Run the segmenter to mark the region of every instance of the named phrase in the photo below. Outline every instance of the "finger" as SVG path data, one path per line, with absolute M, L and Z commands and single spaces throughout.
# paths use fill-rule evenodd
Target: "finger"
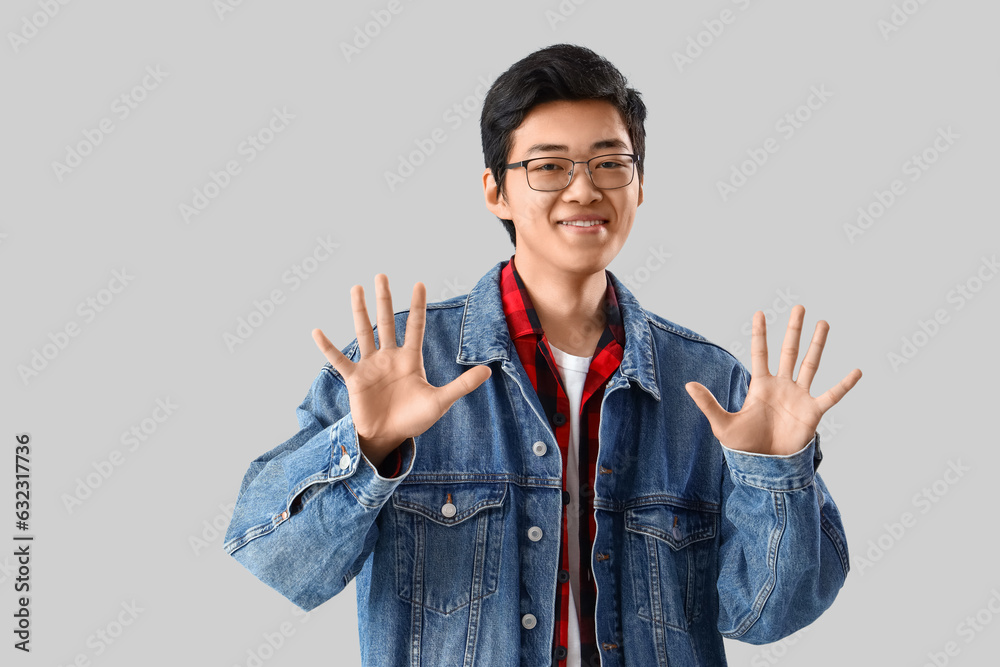
M 840 401 L 847 392 L 854 387 L 862 375 L 860 369 L 854 369 L 842 380 L 835 386 L 817 398 L 817 405 L 820 409 L 824 413 L 831 407 Z
M 439 388 L 439 399 L 445 411 L 458 399 L 472 392 L 490 377 L 492 372 L 488 366 L 478 365 L 464 372 L 454 380 Z
M 731 414 L 721 407 L 713 394 L 705 387 L 697 382 L 688 382 L 685 386 L 687 391 L 698 407 L 707 418 L 713 430 L 717 437 L 725 427 Z
M 791 381 L 795 368 L 795 364 L 798 358 L 799 346 L 805 309 L 801 304 L 796 304 L 791 310 L 784 340 L 782 346 L 777 376 L 787 378 Z
M 404 344 L 402 347 L 421 351 L 426 319 L 426 291 L 423 283 L 417 281 L 412 292 L 410 310 L 407 319 Z
M 371 355 L 376 351 L 371 323 L 366 306 L 364 290 L 361 285 L 356 285 L 351 288 L 352 309 L 356 336 L 358 343 L 361 358 Z
M 817 370 L 826 341 L 829 330 L 829 326 L 826 321 L 820 320 L 817 325 L 809 347 L 800 367 L 799 373 L 796 381 L 798 385 L 808 392 Z
M 766 323 L 764 315 L 762 311 L 757 311 L 754 315 L 752 325 L 751 356 L 751 372 L 752 376 L 769 376 L 767 343 L 766 342 Z
M 312 336 L 318 347 L 333 367 L 343 377 L 347 379 L 353 371 L 355 364 L 336 347 L 329 340 L 319 328 L 312 330 Z
M 377 322 L 379 334 L 379 345 L 380 349 L 397 347 L 392 302 L 388 279 L 385 274 L 377 274 L 375 278 L 376 288 Z

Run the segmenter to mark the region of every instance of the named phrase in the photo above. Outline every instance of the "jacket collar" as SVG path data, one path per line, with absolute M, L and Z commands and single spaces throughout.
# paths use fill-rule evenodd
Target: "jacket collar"
M 509 362 L 512 354 L 512 342 L 503 310 L 500 288 L 501 261 L 482 277 L 468 294 L 460 330 L 459 351 L 456 362 L 465 365 L 478 365 L 497 360 Z M 618 372 L 624 377 L 636 382 L 656 399 L 661 399 L 657 383 L 651 330 L 643 310 L 638 301 L 613 273 L 607 271 L 613 285 L 621 314 L 626 340 L 622 361 Z

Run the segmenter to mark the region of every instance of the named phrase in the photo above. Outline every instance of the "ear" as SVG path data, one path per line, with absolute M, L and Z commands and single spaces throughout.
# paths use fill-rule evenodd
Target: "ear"
M 487 208 L 496 216 L 501 219 L 511 219 L 509 208 L 504 198 L 499 195 L 499 188 L 493 176 L 492 170 L 487 168 L 483 174 L 484 195 Z
M 638 194 L 637 201 L 637 207 L 643 203 L 643 179 L 640 177 Z

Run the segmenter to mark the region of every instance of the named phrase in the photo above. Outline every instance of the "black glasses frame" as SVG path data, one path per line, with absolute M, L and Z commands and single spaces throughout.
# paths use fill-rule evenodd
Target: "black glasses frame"
M 594 187 L 601 190 L 618 189 L 629 186 L 634 179 L 636 171 L 636 167 L 640 160 L 639 154 L 616 153 L 596 156 L 585 161 L 573 161 L 568 158 L 560 157 L 541 157 L 533 158 L 505 165 L 505 169 L 512 169 L 520 167 L 525 167 L 526 181 L 528 185 L 532 190 L 544 192 L 557 192 L 570 186 L 575 176 L 575 168 L 576 164 L 587 164 L 587 173 Z M 561 188 L 550 190 L 542 190 L 532 187 L 528 178 L 527 164 L 536 160 L 547 160 L 557 159 L 573 162 L 570 170 L 567 184 Z M 616 156 L 627 156 L 633 159 L 633 165 L 632 174 L 628 182 L 623 185 L 612 188 L 601 188 L 594 183 L 592 169 L 591 171 L 590 163 L 601 158 Z

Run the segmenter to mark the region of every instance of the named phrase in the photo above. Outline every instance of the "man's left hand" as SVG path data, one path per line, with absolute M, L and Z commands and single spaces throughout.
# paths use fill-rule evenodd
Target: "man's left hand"
M 797 359 L 805 309 L 801 304 L 792 308 L 782 348 L 777 375 L 771 375 L 769 371 L 765 316 L 760 310 L 754 314 L 751 345 L 751 380 L 748 393 L 739 413 L 730 413 L 723 409 L 710 391 L 700 383 L 688 382 L 685 388 L 708 420 L 717 439 L 727 448 L 760 454 L 785 455 L 796 453 L 810 442 L 824 413 L 839 401 L 858 381 L 863 374 L 856 368 L 836 385 L 818 397 L 811 396 L 809 390 L 818 367 L 829 329 L 828 323 L 822 320 L 818 322 L 810 345 L 800 367 L 797 379 L 792 378 Z

